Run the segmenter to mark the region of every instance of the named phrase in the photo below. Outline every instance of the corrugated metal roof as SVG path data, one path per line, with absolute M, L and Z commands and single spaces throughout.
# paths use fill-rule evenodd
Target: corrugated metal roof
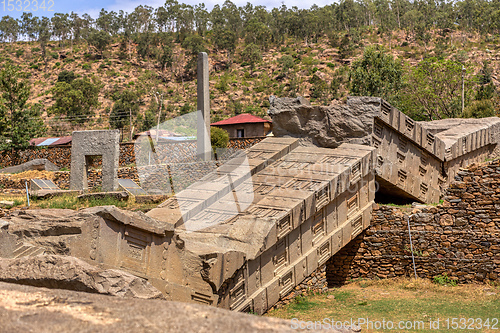
M 38 144 L 36 145 L 39 146 L 46 146 L 51 145 L 55 142 L 59 140 L 59 138 L 49 138 L 45 140 Z
M 65 137 L 47 138 L 48 137 L 31 139 L 30 141 L 30 145 L 35 146 L 47 146 L 64 145 L 72 142 L 72 137 L 70 136 L 63 136 Z
M 249 114 L 242 114 L 223 120 L 210 124 L 213 125 L 217 126 L 221 125 L 230 125 L 234 124 L 253 123 L 271 123 L 271 121 Z

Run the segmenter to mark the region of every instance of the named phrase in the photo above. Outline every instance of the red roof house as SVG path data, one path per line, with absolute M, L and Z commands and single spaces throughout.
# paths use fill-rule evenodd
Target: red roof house
M 229 137 L 253 137 L 266 136 L 272 129 L 272 122 L 268 120 L 249 114 L 239 114 L 239 115 L 223 120 L 213 123 L 210 125 L 221 128 L 225 130 L 229 133 Z

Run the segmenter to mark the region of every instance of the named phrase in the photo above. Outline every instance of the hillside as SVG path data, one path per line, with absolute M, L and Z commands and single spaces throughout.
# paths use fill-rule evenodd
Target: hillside
M 341 99 L 347 96 L 350 64 L 361 56 L 366 46 L 378 44 L 384 47 L 386 51 L 401 61 L 405 70 L 419 63 L 425 56 L 439 56 L 450 59 L 458 59 L 471 67 L 471 77 L 479 72 L 484 61 L 488 61 L 492 72 L 491 80 L 498 89 L 500 85 L 500 39 L 487 35 L 468 34 L 457 31 L 450 32 L 445 39 L 435 31 L 427 43 L 408 38 L 404 31 L 393 31 L 391 39 L 369 27 L 361 32 L 357 40 L 351 39 L 352 46 L 348 55 L 339 56 L 339 48 L 332 39 L 325 36 L 319 38 L 317 44 L 288 37 L 283 45 L 262 51 L 262 60 L 256 64 L 253 70 L 240 57 L 245 44 L 241 39 L 230 62 L 225 51 L 219 51 L 212 45 L 206 45 L 211 65 L 210 79 L 212 122 L 243 112 L 266 116 L 269 95 L 286 96 L 300 95 L 310 99 L 313 104 L 328 104 L 335 99 Z M 12 63 L 28 74 L 32 87 L 29 103 L 42 103 L 44 120 L 48 128 L 47 135 L 65 135 L 76 129 L 98 129 L 109 128 L 109 118 L 114 102 L 112 96 L 114 92 L 127 88 L 140 89 L 142 75 L 151 70 L 161 83 L 159 89 L 165 92 L 165 106 L 162 119 L 167 119 L 195 109 L 196 103 L 196 84 L 195 75 L 187 73 L 184 68 L 190 56 L 180 43 L 173 43 L 173 66 L 162 71 L 157 61 L 145 61 L 138 57 L 135 44 L 130 44 L 125 57 L 121 54 L 119 41 L 116 37 L 101 57 L 84 42 L 74 44 L 66 41 L 64 46 L 58 40 L 47 43 L 47 64 L 44 63 L 39 42 L 0 43 L 0 64 Z M 59 119 L 47 112 L 54 100 L 50 90 L 56 82 L 59 74 L 62 70 L 72 71 L 79 76 L 96 76 L 102 83 L 99 98 L 100 105 L 96 108 L 94 117 L 89 117 L 87 123 L 73 124 Z M 151 105 L 151 95 L 145 92 L 139 104 L 139 114 L 144 114 Z M 133 116 L 134 131 L 143 129 L 142 118 Z M 286 65 L 280 59 L 286 55 L 291 56 L 294 63 Z M 130 131 L 127 119 L 124 132 Z

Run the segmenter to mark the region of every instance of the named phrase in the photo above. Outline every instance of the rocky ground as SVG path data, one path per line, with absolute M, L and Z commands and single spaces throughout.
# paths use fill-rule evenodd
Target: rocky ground
M 125 299 L 81 292 L 54 289 L 38 288 L 0 282 L 0 332 L 37 332 L 42 333 L 65 332 L 113 332 L 213 332 L 224 333 L 247 332 L 296 332 L 296 329 L 292 329 L 290 321 L 280 319 L 259 317 L 254 315 L 239 313 L 201 305 L 155 300 Z M 352 330 L 344 330 L 343 332 L 353 332 Z M 328 332 L 342 332 L 329 330 Z

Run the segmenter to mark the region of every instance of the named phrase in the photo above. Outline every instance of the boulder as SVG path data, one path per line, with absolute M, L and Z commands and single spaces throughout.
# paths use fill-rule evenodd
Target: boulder
M 129 297 L 150 299 L 163 298 L 162 293 L 148 283 L 148 281 L 123 271 L 112 269 L 102 269 L 89 264 L 77 258 L 68 256 L 50 255 L 39 255 L 32 257 L 22 257 L 14 259 L 10 259 L 0 258 L 0 281 L 59 289 L 65 289 L 105 294 L 122 297 Z
M 1 169 L 0 173 L 8 173 L 12 174 L 14 173 L 18 173 L 31 170 L 37 170 L 42 171 L 40 170 L 53 171 L 59 171 L 59 167 L 53 163 L 46 159 L 35 159 L 22 164 Z
M 31 332 L 50 333 L 63 331 L 67 333 L 84 332 L 100 332 L 105 333 L 128 332 L 215 332 L 220 333 L 253 332 L 257 333 L 268 332 L 299 332 L 304 330 L 292 328 L 292 322 L 288 320 L 239 313 L 202 305 L 158 300 L 131 299 L 115 298 L 109 296 L 64 290 L 55 290 L 10 284 L 0 282 L 0 320 L 3 332 Z M 355 332 L 349 329 L 336 330 L 332 329 L 324 332 Z
M 317 146 L 331 148 L 336 148 L 343 143 L 352 143 L 357 144 L 370 145 L 373 126 L 373 119 L 379 112 L 377 108 L 371 105 L 380 103 L 380 99 L 362 97 L 363 100 L 357 103 L 357 98 L 347 105 L 339 103 L 328 106 L 311 106 L 308 101 L 302 97 L 292 98 L 278 98 L 272 95 L 270 98 L 270 108 L 268 112 L 273 121 L 273 132 L 276 137 L 287 136 L 301 138 L 305 138 L 311 143 Z

